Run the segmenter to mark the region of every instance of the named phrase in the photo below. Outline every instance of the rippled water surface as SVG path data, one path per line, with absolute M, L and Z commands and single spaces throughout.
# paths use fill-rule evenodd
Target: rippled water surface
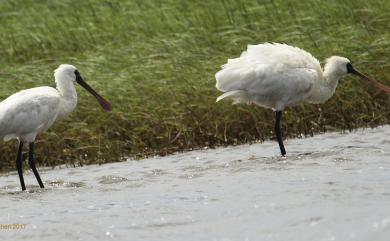
M 286 158 L 278 157 L 278 145 L 274 142 L 190 152 L 164 157 L 159 157 L 137 161 L 131 160 L 120 163 L 72 168 L 40 169 L 41 176 L 47 188 L 40 190 L 32 173 L 25 173 L 28 192 L 21 192 L 16 173 L 3 174 L 0 178 L 0 224 L 26 224 L 25 229 L 13 230 L 0 229 L 0 240 L 195 240 L 371 240 L 390 240 L 390 125 L 375 129 L 359 130 L 349 134 L 331 133 L 317 136 L 313 138 L 289 140 L 285 142 L 288 153 Z

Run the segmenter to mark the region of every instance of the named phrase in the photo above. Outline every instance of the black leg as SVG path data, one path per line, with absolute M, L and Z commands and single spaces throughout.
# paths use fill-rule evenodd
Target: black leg
M 286 152 L 283 144 L 281 128 L 280 127 L 280 123 L 282 115 L 282 111 L 275 111 L 275 131 L 278 143 L 279 143 L 280 151 L 281 151 L 281 155 L 284 156 L 286 155 Z
M 26 189 L 23 176 L 22 163 L 22 158 L 23 142 L 21 141 L 20 140 L 18 152 L 17 154 L 16 165 L 19 177 L 22 190 L 26 190 Z
M 40 187 L 43 188 L 44 188 L 44 186 L 42 182 L 38 172 L 35 165 L 34 158 L 34 144 L 32 141 L 29 145 L 29 165 L 33 172 L 38 182 Z

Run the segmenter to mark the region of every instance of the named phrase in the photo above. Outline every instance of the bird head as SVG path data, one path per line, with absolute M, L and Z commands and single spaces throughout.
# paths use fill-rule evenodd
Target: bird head
M 326 58 L 325 71 L 334 73 L 335 74 L 341 77 L 342 77 L 348 74 L 347 65 L 347 64 L 351 62 L 350 60 L 344 57 L 337 56 L 333 56 L 327 59 Z
M 331 72 L 341 78 L 348 74 L 352 74 L 361 78 L 367 81 L 378 88 L 386 92 L 386 93 L 390 93 L 390 89 L 388 86 L 384 85 L 372 78 L 360 72 L 354 68 L 350 60 L 344 57 L 336 56 L 332 56 L 326 60 L 326 63 L 324 72 L 331 73 Z
M 54 72 L 55 79 L 57 80 L 72 81 L 76 81 L 76 77 L 75 72 L 77 69 L 75 66 L 67 64 L 61 64 Z
M 90 86 L 85 81 L 81 76 L 80 72 L 79 72 L 75 66 L 67 64 L 61 64 L 54 72 L 54 74 L 56 81 L 71 81 L 76 82 L 93 95 L 97 100 L 101 106 L 104 110 L 109 111 L 112 109 L 111 104 L 100 95 Z

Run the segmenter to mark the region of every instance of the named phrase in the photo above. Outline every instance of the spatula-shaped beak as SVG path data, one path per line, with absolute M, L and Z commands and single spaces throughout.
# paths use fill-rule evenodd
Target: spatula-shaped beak
M 348 63 L 347 65 L 347 69 L 348 73 L 350 73 L 358 76 L 361 78 L 366 80 L 378 88 L 386 92 L 386 93 L 390 93 L 390 87 L 387 86 L 366 75 L 360 72 L 353 68 L 352 64 Z
M 90 86 L 85 82 L 78 71 L 76 69 L 75 75 L 76 73 L 76 82 L 79 84 L 94 96 L 97 100 L 101 106 L 105 111 L 110 111 L 112 108 L 111 104 L 100 95 Z

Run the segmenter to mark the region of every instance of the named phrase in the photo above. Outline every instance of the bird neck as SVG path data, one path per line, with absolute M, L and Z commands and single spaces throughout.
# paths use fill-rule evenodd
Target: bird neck
M 316 103 L 322 103 L 326 101 L 333 96 L 340 79 L 342 78 L 342 75 L 332 71 L 327 71 L 326 67 L 325 70 L 321 79 L 315 83 L 315 86 L 311 95 L 308 99 L 309 102 Z
M 77 103 L 77 93 L 74 85 L 72 80 L 69 80 L 61 78 L 56 78 L 56 88 L 62 98 L 61 99 L 61 103 L 59 113 L 59 118 L 61 118 L 65 117 L 76 107 Z
M 325 70 L 324 68 L 323 76 L 325 80 L 328 84 L 333 85 L 336 87 L 340 79 L 342 79 L 346 73 L 340 72 L 327 65 L 325 65 Z

